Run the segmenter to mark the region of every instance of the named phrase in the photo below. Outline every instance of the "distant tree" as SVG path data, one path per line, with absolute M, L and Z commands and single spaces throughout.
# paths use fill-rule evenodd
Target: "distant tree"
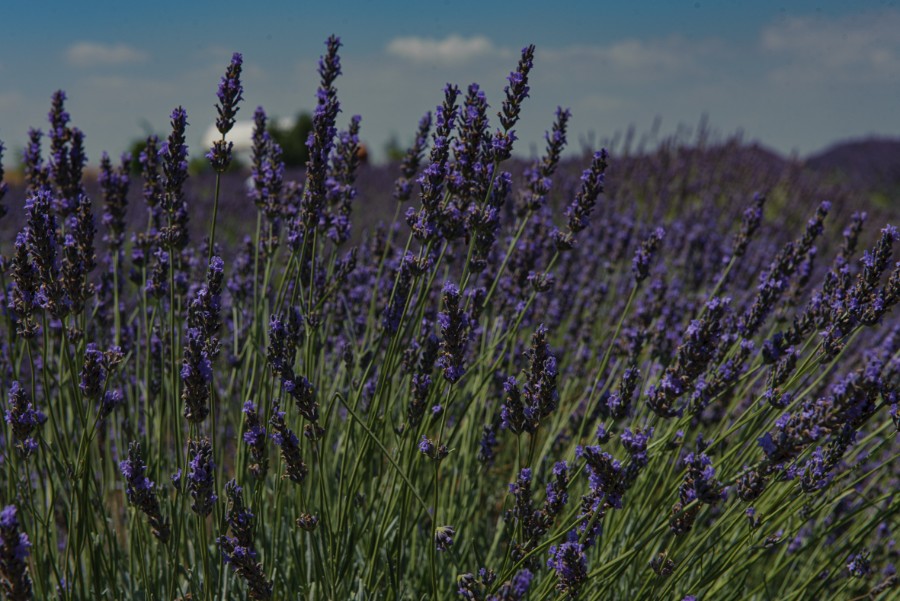
M 287 128 L 278 126 L 276 119 L 270 120 L 269 133 L 282 148 L 284 164 L 288 167 L 305 166 L 309 156 L 306 141 L 313 127 L 312 117 L 309 113 L 301 112 L 297 116 L 292 127 Z
M 128 150 L 131 156 L 131 174 L 136 175 L 141 173 L 141 167 L 139 159 L 141 154 L 144 150 L 146 148 L 147 142 L 146 138 L 136 138 L 130 144 Z
M 392 134 L 388 141 L 385 144 L 384 149 L 386 158 L 390 162 L 400 162 L 404 157 L 407 151 L 401 145 L 396 135 Z

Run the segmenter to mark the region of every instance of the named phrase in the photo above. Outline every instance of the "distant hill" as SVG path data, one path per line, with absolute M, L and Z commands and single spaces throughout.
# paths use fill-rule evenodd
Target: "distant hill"
M 812 170 L 828 178 L 833 178 L 858 190 L 864 190 L 882 198 L 882 202 L 886 202 L 900 204 L 900 139 L 869 138 L 865 139 L 837 143 L 824 151 L 806 158 L 805 165 Z

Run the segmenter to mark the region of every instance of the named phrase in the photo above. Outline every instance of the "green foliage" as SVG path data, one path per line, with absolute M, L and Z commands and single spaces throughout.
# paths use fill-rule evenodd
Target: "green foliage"
M 305 143 L 312 129 L 313 124 L 311 115 L 306 112 L 300 112 L 291 127 L 278 126 L 278 119 L 271 120 L 268 130 L 273 139 L 282 147 L 283 159 L 286 167 L 300 167 L 305 166 L 310 154 Z
M 402 147 L 396 135 L 392 135 L 385 144 L 384 149 L 386 158 L 390 162 L 398 162 L 403 159 L 406 153 L 406 149 Z

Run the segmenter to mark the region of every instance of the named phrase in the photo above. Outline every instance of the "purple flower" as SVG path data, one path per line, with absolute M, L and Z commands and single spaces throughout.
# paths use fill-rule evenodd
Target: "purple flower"
M 105 369 L 103 353 L 97 347 L 95 343 L 89 343 L 86 347 L 84 355 L 84 359 L 81 372 L 81 380 L 79 387 L 87 399 L 97 400 L 102 395 L 107 373 Z
M 111 250 L 115 253 L 121 249 L 125 239 L 127 204 L 127 198 L 130 181 L 129 174 L 132 158 L 130 154 L 126 153 L 121 156 L 119 167 L 114 167 L 108 155 L 104 152 L 101 159 L 99 182 L 102 192 L 106 210 L 103 216 L 102 220 L 108 231 L 103 239 L 109 243 Z
M 587 228 L 589 224 L 589 218 L 599 196 L 604 190 L 604 183 L 605 171 L 608 165 L 608 152 L 604 149 L 594 154 L 589 169 L 584 170 L 581 177 L 581 185 L 572 203 L 565 213 L 568 219 L 568 232 L 556 231 L 554 235 L 557 248 L 561 250 L 567 250 L 572 248 L 574 244 L 574 236 L 579 232 Z
M 533 44 L 522 49 L 520 59 L 516 70 L 508 75 L 509 85 L 505 87 L 504 91 L 506 95 L 499 117 L 504 133 L 510 131 L 516 124 L 519 118 L 522 103 L 529 95 L 528 77 L 533 65 L 534 54 L 535 48 Z
M 445 445 L 437 445 L 423 434 L 421 440 L 418 445 L 419 452 L 431 458 L 431 459 L 440 460 L 444 458 L 448 455 L 449 451 Z
M 525 598 L 530 588 L 533 578 L 533 574 L 528 568 L 523 568 L 514 575 L 511 580 L 503 583 L 499 588 L 496 593 L 486 597 L 486 601 L 521 601 Z M 490 586 L 490 582 L 485 582 L 485 586 Z M 486 579 L 482 578 L 483 582 Z
M 440 355 L 437 365 L 443 369 L 443 376 L 449 383 L 455 383 L 461 378 L 464 372 L 464 362 L 469 333 L 468 317 L 460 306 L 460 296 L 458 288 L 450 282 L 446 282 L 443 289 L 443 300 L 444 312 L 437 314 L 441 332 Z
M 478 460 L 488 466 L 493 465 L 496 454 L 495 450 L 498 445 L 496 434 L 496 428 L 495 424 L 484 424 L 482 431 L 482 435 L 479 443 L 480 447 L 478 455 Z
M 117 389 L 106 391 L 100 404 L 99 414 L 101 419 L 105 419 L 118 407 L 124 404 L 124 398 L 121 390 Z
M 640 465 L 646 465 L 648 460 L 646 451 L 648 442 L 653 433 L 653 427 L 643 430 L 639 428 L 633 432 L 627 427 L 620 436 L 620 441 L 627 452 L 631 455 L 633 460 Z
M 517 434 L 523 432 L 536 433 L 541 420 L 549 416 L 558 406 L 557 378 L 558 374 L 556 357 L 552 353 L 547 340 L 547 329 L 541 324 L 532 335 L 531 346 L 526 355 L 530 361 L 525 384 L 521 391 L 515 378 L 509 377 L 504 385 L 504 389 L 507 394 L 506 400 L 501 409 L 502 426 Z
M 869 553 L 867 550 L 863 550 L 850 557 L 847 564 L 847 568 L 851 576 L 857 578 L 861 578 L 867 575 L 871 572 L 871 565 L 869 557 Z
M 658 227 L 642 242 L 641 246 L 635 254 L 633 260 L 633 271 L 637 282 L 640 282 L 649 277 L 649 271 L 650 263 L 665 236 L 665 229 Z
M 312 244 L 312 233 L 322 220 L 328 191 L 326 184 L 328 164 L 337 131 L 335 125 L 337 115 L 340 110 L 333 83 L 341 71 L 338 51 L 342 42 L 335 36 L 330 36 L 326 42 L 327 52 L 319 61 L 320 86 L 317 93 L 317 104 L 313 114 L 313 127 L 306 142 L 309 153 L 306 172 L 306 179 L 302 195 L 299 214 L 291 226 L 297 239 L 302 239 L 304 245 Z
M 243 578 L 247 583 L 250 599 L 261 600 L 270 599 L 272 594 L 272 584 L 266 577 L 261 564 L 257 560 L 257 553 L 253 544 L 253 534 L 255 526 L 255 515 L 245 506 L 241 487 L 233 479 L 224 486 L 229 504 L 225 514 L 225 520 L 231 532 L 231 536 L 225 535 L 218 537 L 217 542 L 222 553 L 223 561 L 230 566 L 232 570 Z
M 222 173 L 227 169 L 231 162 L 232 158 L 233 142 L 221 140 L 215 140 L 212 145 L 211 149 L 204 156 L 209 160 L 211 166 L 216 173 Z
M 167 542 L 170 532 L 168 522 L 161 514 L 159 503 L 155 490 L 155 485 L 145 474 L 146 468 L 140 443 L 133 442 L 129 444 L 128 458 L 119 464 L 120 470 L 126 481 L 126 497 L 130 503 L 146 515 L 150 523 L 152 533 L 163 543 Z
M 447 525 L 443 526 L 438 526 L 435 530 L 435 541 L 436 549 L 442 552 L 447 550 L 452 546 L 454 542 L 453 538 L 456 533 L 454 527 Z
M 299 439 L 296 435 L 287 425 L 284 419 L 285 414 L 275 402 L 269 424 L 272 430 L 271 439 L 281 448 L 281 455 L 285 465 L 285 472 L 281 477 L 289 479 L 297 484 L 301 484 L 307 475 L 309 470 L 301 457 Z
M 166 247 L 179 250 L 185 248 L 189 241 L 187 228 L 189 216 L 184 190 L 184 185 L 188 176 L 188 148 L 185 142 L 185 134 L 188 123 L 186 111 L 180 105 L 171 114 L 171 132 L 167 140 L 158 150 L 163 177 L 162 194 L 160 205 L 167 215 L 168 224 L 161 230 L 161 239 Z
M 17 509 L 13 504 L 3 508 L 0 512 L 0 582 L 7 598 L 14 601 L 32 599 L 32 584 L 28 573 L 27 558 L 30 553 L 31 544 L 27 534 L 19 530 L 20 526 L 17 517 Z
M 427 455 L 432 455 L 435 449 L 434 443 L 423 434 L 420 442 L 418 445 L 418 449 L 420 453 Z
M 684 479 L 679 489 L 681 504 L 686 505 L 695 499 L 707 504 L 715 504 L 725 498 L 725 490 L 715 477 L 715 470 L 712 465 L 712 461 L 705 453 L 699 452 L 697 453 L 689 453 L 685 456 L 683 461 L 687 469 Z
M 215 487 L 214 476 L 215 464 L 212 459 L 212 447 L 208 438 L 204 437 L 198 440 L 191 440 L 188 444 L 188 453 L 191 458 L 189 464 L 190 470 L 188 474 L 188 486 L 193 501 L 191 508 L 194 512 L 203 517 L 207 516 L 212 510 L 214 505 L 218 498 L 214 491 Z
M 42 424 L 46 422 L 47 417 L 31 403 L 30 395 L 21 386 L 18 382 L 14 381 L 10 387 L 7 408 L 5 412 L 5 420 L 11 428 L 16 448 L 21 455 L 26 458 L 38 448 L 38 444 L 33 435 Z
M 586 581 L 588 576 L 587 569 L 587 562 L 584 552 L 584 548 L 579 542 L 570 541 L 558 546 L 554 545 L 550 547 L 547 566 L 556 572 L 558 580 L 557 590 L 573 598 L 577 597 L 581 587 Z
M 192 327 L 187 330 L 184 342 L 185 348 L 181 372 L 181 378 L 183 383 L 182 398 L 185 418 L 194 423 L 201 423 L 209 415 L 209 386 L 212 380 L 212 366 L 201 331 L 197 327 Z
M 223 136 L 229 132 L 235 123 L 235 117 L 239 109 L 238 104 L 243 98 L 242 94 L 243 90 L 240 79 L 242 67 L 242 54 L 234 53 L 225 74 L 222 78 L 217 93 L 219 102 L 216 106 L 218 116 L 216 120 L 217 129 Z

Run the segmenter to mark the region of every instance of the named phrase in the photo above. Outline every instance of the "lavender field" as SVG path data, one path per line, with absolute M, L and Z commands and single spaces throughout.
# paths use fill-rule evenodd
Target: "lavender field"
M 613 139 L 608 147 L 569 153 L 567 108 L 542 116 L 528 112 L 529 74 L 541 66 L 533 45 L 522 49 L 501 98 L 488 99 L 478 84 L 434 90 L 436 108 L 409 126 L 415 139 L 401 163 L 374 167 L 360 159 L 362 118 L 341 112 L 339 39 L 331 36 L 324 46 L 306 169 L 286 171 L 265 110 L 243 103 L 242 56 L 235 53 L 219 84 L 208 82 L 221 138 L 211 148 L 187 149 L 188 114 L 176 106 L 166 136 L 151 136 L 138 157 L 86 157 L 77 114 L 69 115 L 62 90 L 49 99 L 49 123 L 35 125 L 27 141 L 3 140 L 2 164 L 17 164 L 8 148 L 24 145 L 21 183 L 0 186 L 2 293 L 0 324 L 0 388 L 4 417 L 0 437 L 0 597 L 16 601 L 30 599 L 363 599 L 503 601 L 565 599 L 891 599 L 897 597 L 900 455 L 900 266 L 895 253 L 900 202 L 873 204 L 854 179 L 841 183 L 734 138 L 711 142 L 700 133 L 640 149 Z M 233 173 L 230 134 L 238 114 L 255 122 L 250 171 Z M 513 156 L 522 118 L 547 121 L 546 146 L 533 162 Z M 187 160 L 206 154 L 211 171 L 191 178 Z M 87 176 L 88 159 L 100 164 L 99 177 Z

